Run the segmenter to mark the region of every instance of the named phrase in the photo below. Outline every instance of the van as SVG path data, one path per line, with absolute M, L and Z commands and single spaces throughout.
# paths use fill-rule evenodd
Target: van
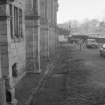
M 86 43 L 86 47 L 89 48 L 98 48 L 98 44 L 95 39 L 87 39 Z

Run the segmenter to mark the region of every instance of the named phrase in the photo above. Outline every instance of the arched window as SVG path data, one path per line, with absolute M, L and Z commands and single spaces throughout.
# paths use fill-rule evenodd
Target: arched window
M 10 91 L 6 89 L 6 101 L 7 103 L 11 103 L 12 101 L 12 96 Z
M 12 67 L 12 76 L 16 78 L 18 76 L 17 63 L 14 63 Z

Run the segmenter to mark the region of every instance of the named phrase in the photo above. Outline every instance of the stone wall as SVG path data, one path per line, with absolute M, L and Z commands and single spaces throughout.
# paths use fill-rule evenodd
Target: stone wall
M 26 67 L 27 71 L 34 71 L 32 70 L 36 68 L 35 65 L 36 67 L 36 62 L 37 56 L 36 58 L 37 54 L 38 43 L 37 39 L 38 41 L 38 27 L 37 23 L 38 25 L 37 20 L 29 19 L 27 19 L 26 22 L 26 63 L 27 61 L 26 65 L 27 63 Z
M 5 92 L 5 84 L 4 80 L 0 78 L 0 105 L 6 105 L 6 101 Z
M 26 7 L 25 11 L 26 17 L 26 50 L 27 48 L 26 52 L 27 66 L 28 71 L 32 71 L 34 69 L 35 69 L 34 71 L 37 71 L 37 65 L 39 61 L 40 58 L 47 57 L 50 55 L 49 53 L 53 54 L 55 52 L 56 38 L 55 28 L 56 24 L 56 17 L 57 11 L 55 7 L 55 4 L 57 4 L 57 0 L 56 1 L 55 3 L 55 0 L 30 0 L 26 0 Z M 42 65 L 42 62 L 41 63 Z
M 56 30 L 56 26 L 57 22 L 56 24 L 57 20 L 57 4 L 58 4 L 57 0 L 48 0 L 48 5 L 49 3 L 47 11 L 48 13 L 47 14 L 49 26 L 49 51 L 51 55 L 55 53 L 56 47 L 56 43 L 57 45 L 56 41 L 57 39 L 56 35 L 57 37 Z
M 26 58 L 26 54 L 25 41 L 26 41 L 25 38 L 25 20 L 24 16 L 25 2 L 24 0 L 19 0 L 14 2 L 13 3 L 12 5 L 14 6 L 22 9 L 22 33 L 23 37 L 21 38 L 11 38 L 10 23 L 9 19 L 8 21 L 7 19 L 7 28 L 8 26 L 7 30 L 8 46 L 8 53 L 9 69 L 9 76 L 12 77 L 12 68 L 15 63 L 17 64 L 17 71 L 18 69 L 17 74 L 18 72 L 17 76 L 18 74 L 17 78 L 14 79 L 13 77 L 13 82 L 15 86 L 16 79 L 18 81 L 19 78 L 23 75 L 24 75 L 25 71 Z M 8 8 L 7 13 L 8 13 L 10 12 Z M 13 34 L 14 36 L 14 31 Z
M 48 55 L 48 50 L 51 55 L 52 52 L 52 55 L 55 51 L 56 37 L 56 30 L 55 32 L 56 27 L 57 9 L 56 10 L 57 6 L 56 8 L 57 4 L 57 0 L 56 1 L 54 0 L 40 0 L 41 9 L 40 7 L 41 15 L 40 13 L 41 19 L 40 17 L 41 25 L 40 23 L 41 27 L 45 27 L 40 29 L 42 29 L 41 36 L 42 40 L 41 38 L 41 53 L 43 56 L 42 52 L 43 53 L 45 54 L 43 55 Z M 45 48 L 48 47 L 50 48 Z M 50 50 L 52 51 L 49 51 Z
M 5 76 L 9 75 L 8 66 L 9 68 L 8 63 L 8 48 L 7 33 L 7 22 L 5 17 L 6 15 L 6 5 L 0 5 L 0 9 L 1 7 L 0 12 L 1 14 L 0 15 L 1 19 L 0 17 L 0 64 L 2 75 L 2 76 L 6 75 Z
M 41 56 L 46 56 L 47 58 L 48 54 L 48 27 L 47 14 L 47 7 L 48 3 L 47 0 L 40 0 L 40 32 L 41 30 L 40 35 L 40 44 Z
M 5 95 L 5 91 L 8 90 L 10 93 L 12 97 L 12 99 L 11 104 L 14 100 L 15 96 L 15 91 L 14 87 L 19 80 L 22 75 L 24 74 L 25 70 L 25 64 L 26 58 L 25 49 L 26 51 L 25 44 L 25 29 L 24 12 L 24 8 L 25 4 L 24 0 L 17 0 L 10 4 L 9 3 L 5 4 L 1 4 L 0 7 L 0 72 L 1 70 L 0 75 L 1 73 L 0 77 L 4 79 L 5 80 L 1 80 L 0 78 L 0 105 L 4 105 L 3 100 L 6 94 Z M 14 8 L 18 8 L 18 10 L 22 9 L 23 13 L 22 11 L 22 37 L 19 36 L 18 38 L 15 36 L 14 31 L 14 25 L 12 24 L 15 24 L 13 20 L 11 26 L 11 20 L 15 19 L 14 18 Z M 13 65 L 16 64 L 17 64 L 15 68 L 14 69 L 16 72 L 17 76 L 15 78 L 13 75 Z M 5 81 L 8 85 L 8 86 L 3 82 Z M 18 25 L 18 27 L 19 31 L 20 29 Z M 12 28 L 13 32 L 11 30 Z M 20 16 L 19 14 L 18 16 Z M 13 34 L 13 38 L 12 36 Z M 6 86 L 6 90 L 5 88 Z
M 26 31 L 26 68 L 28 72 L 32 72 L 33 71 L 37 72 L 37 61 L 38 57 L 37 59 L 38 53 L 38 4 L 37 0 L 32 1 L 34 0 L 29 1 L 31 0 L 26 0 L 25 16 L 26 18 L 25 17 Z

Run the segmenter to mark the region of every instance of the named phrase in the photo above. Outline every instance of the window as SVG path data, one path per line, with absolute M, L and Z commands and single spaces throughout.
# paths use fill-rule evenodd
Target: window
M 19 31 L 18 29 L 19 33 L 19 35 L 22 39 L 23 38 L 22 25 L 22 11 L 23 10 L 19 9 Z
M 17 64 L 18 63 L 14 63 L 12 67 L 12 75 L 15 79 L 18 75 Z
M 21 9 L 17 7 L 15 7 L 10 4 L 10 18 L 11 16 L 10 20 L 10 24 L 11 38 L 14 39 L 18 39 L 23 38 L 23 20 L 22 9 Z
M 17 7 L 14 7 L 14 36 L 17 38 L 19 38 L 19 30 L 18 32 L 19 29 L 18 24 L 19 26 L 19 21 L 18 23 L 19 19 L 19 18 L 18 14 L 19 16 L 18 9 Z
M 6 90 L 6 101 L 9 105 L 12 101 L 12 96 L 11 92 L 7 89 Z
M 10 5 L 10 29 L 11 37 L 13 40 L 13 12 L 12 5 Z

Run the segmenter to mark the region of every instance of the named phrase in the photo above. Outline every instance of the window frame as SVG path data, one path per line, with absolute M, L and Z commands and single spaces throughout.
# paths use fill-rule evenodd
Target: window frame
M 11 35 L 11 40 L 18 41 L 22 40 L 24 35 L 22 34 L 24 33 L 23 30 L 23 9 L 18 7 L 11 4 L 9 5 L 10 11 L 10 35 L 11 33 L 10 37 Z

